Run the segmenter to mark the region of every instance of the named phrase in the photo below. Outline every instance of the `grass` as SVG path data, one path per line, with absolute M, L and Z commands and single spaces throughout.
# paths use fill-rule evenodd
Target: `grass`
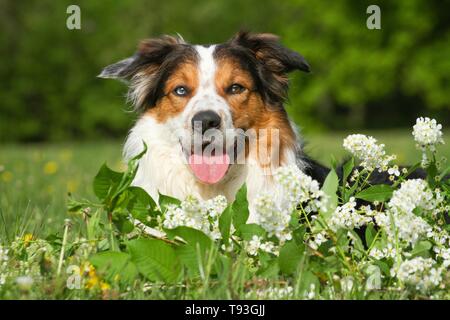
M 15 236 L 28 232 L 41 236 L 60 230 L 62 231 L 64 218 L 67 218 L 66 205 L 67 194 L 72 193 L 78 197 L 90 199 L 94 197 L 92 190 L 92 182 L 93 178 L 102 164 L 106 162 L 112 169 L 119 170 L 124 168 L 121 158 L 122 142 L 96 142 L 56 144 L 18 145 L 0 145 L 0 218 L 4 220 L 3 226 L 0 230 L 0 241 L 7 241 Z M 312 157 L 329 166 L 332 154 L 338 161 L 344 159 L 346 154 L 342 147 L 342 140 L 349 133 L 341 132 L 307 136 L 305 151 Z M 362 132 L 372 135 L 385 144 L 387 152 L 397 154 L 398 158 L 398 163 L 411 164 L 420 160 L 420 154 L 415 148 L 413 140 L 409 131 L 382 131 L 378 132 Z M 441 154 L 450 159 L 450 145 L 445 145 L 439 149 Z

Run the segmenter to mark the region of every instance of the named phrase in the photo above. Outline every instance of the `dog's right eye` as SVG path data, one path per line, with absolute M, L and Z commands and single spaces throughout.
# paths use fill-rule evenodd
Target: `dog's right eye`
M 174 94 L 178 96 L 183 97 L 187 95 L 188 93 L 188 89 L 186 87 L 182 86 L 177 86 L 173 91 Z

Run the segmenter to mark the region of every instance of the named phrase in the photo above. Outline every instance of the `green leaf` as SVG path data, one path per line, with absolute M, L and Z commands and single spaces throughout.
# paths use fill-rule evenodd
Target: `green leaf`
M 191 276 L 197 276 L 200 272 L 200 268 L 205 269 L 209 254 L 213 244 L 212 240 L 205 234 L 197 229 L 182 226 L 174 229 L 165 230 L 170 237 L 178 236 L 188 243 L 176 247 L 175 250 L 177 255 L 181 261 L 187 268 Z
M 78 201 L 73 199 L 74 198 L 69 198 L 67 201 L 67 210 L 70 212 L 77 212 L 83 208 L 85 206 L 84 203 Z
M 305 296 L 306 295 L 311 291 L 312 285 L 314 285 L 314 291 L 317 296 L 318 291 L 320 288 L 320 283 L 318 278 L 312 272 L 308 270 L 309 271 L 306 271 L 301 274 L 301 278 L 299 279 L 300 283 L 300 293 Z
M 354 167 L 354 159 L 353 157 L 345 163 L 343 167 L 343 175 L 342 182 L 344 186 Z
M 100 201 L 104 202 L 107 198 L 118 186 L 121 181 L 124 174 L 111 170 L 105 163 L 100 169 L 94 179 L 93 185 L 93 189 L 95 194 Z
M 131 261 L 131 257 L 128 253 L 107 251 L 95 254 L 90 259 L 91 264 L 95 267 L 98 273 L 102 274 L 107 280 L 112 281 L 116 281 L 116 280 L 130 284 L 135 280 L 138 274 L 138 271 L 135 265 Z
M 240 226 L 246 223 L 249 216 L 249 213 L 247 197 L 247 189 L 245 183 L 237 192 L 235 200 L 232 205 L 233 217 L 233 225 L 234 225 L 236 229 Z
M 440 180 L 444 180 L 442 181 L 446 182 L 444 181 L 450 179 L 450 166 L 448 167 L 444 170 L 442 172 L 439 176 Z M 446 180 L 445 178 L 449 173 L 449 175 Z
M 393 192 L 393 188 L 391 186 L 383 184 L 379 184 L 381 185 L 374 185 L 368 188 L 363 190 L 354 196 L 356 197 L 356 198 L 372 202 L 376 201 L 383 202 L 391 198 Z
M 364 246 L 361 239 L 357 233 L 353 230 L 349 230 L 349 231 L 351 235 L 351 239 L 354 241 L 352 242 L 355 249 L 360 253 L 364 252 Z
M 327 205 L 327 209 L 326 212 L 321 212 L 321 213 L 324 217 L 325 218 L 329 217 L 336 208 L 338 203 L 337 191 L 339 183 L 339 180 L 337 175 L 335 171 L 332 169 L 327 176 L 322 187 L 322 190 L 329 198 Z
M 231 204 L 222 212 L 222 213 L 220 217 L 219 218 L 219 229 L 221 233 L 223 243 L 228 244 L 230 235 L 230 233 L 232 218 L 233 213 Z
M 129 221 L 128 214 L 127 214 L 123 212 L 114 212 L 113 217 L 112 215 L 112 220 L 115 225 L 122 234 L 130 233 L 134 228 L 134 226 L 132 222 Z
M 237 229 L 237 233 L 242 239 L 247 241 L 251 240 L 254 235 L 260 236 L 261 237 L 265 237 L 266 233 L 266 232 L 260 225 L 254 224 L 242 224 L 244 225 L 240 225 Z
M 295 273 L 304 255 L 305 248 L 303 244 L 299 245 L 294 241 L 287 241 L 280 250 L 278 261 L 279 267 L 281 272 L 289 275 Z
M 181 203 L 181 201 L 175 198 L 162 194 L 158 192 L 159 194 L 159 200 L 158 200 L 160 208 L 161 208 L 162 212 L 164 212 L 167 210 L 168 206 L 173 205 L 179 206 Z
M 372 244 L 374 240 L 377 233 L 377 232 L 372 224 L 368 224 L 366 229 L 365 232 L 365 239 L 367 247 L 370 247 Z
M 420 241 L 416 243 L 411 253 L 413 257 L 419 256 L 423 256 L 426 257 L 429 255 L 429 251 L 432 247 L 432 243 L 428 241 L 424 240 L 425 241 Z
M 385 262 L 380 260 L 376 260 L 372 263 L 380 267 L 381 271 L 386 275 L 384 276 L 390 277 L 390 269 L 389 265 Z
M 151 281 L 157 281 L 159 280 L 168 283 L 173 283 L 177 281 L 181 273 L 181 265 L 173 247 L 162 240 L 154 239 L 138 239 L 131 241 L 127 244 L 132 260 L 141 274 Z
M 131 195 L 131 199 L 128 204 L 128 209 L 134 218 L 138 219 L 142 222 L 145 223 L 147 216 L 148 216 L 155 212 L 156 204 L 155 202 L 145 190 L 139 187 L 132 186 L 132 187 L 127 188 Z

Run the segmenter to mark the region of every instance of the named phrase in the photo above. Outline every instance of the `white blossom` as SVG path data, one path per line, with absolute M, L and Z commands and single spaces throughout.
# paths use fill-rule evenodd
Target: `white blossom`
M 337 231 L 340 228 L 352 229 L 360 227 L 372 221 L 373 218 L 359 214 L 356 208 L 356 202 L 354 197 L 351 197 L 348 202 L 342 205 L 343 206 L 338 206 L 332 215 L 328 223 L 330 227 L 333 231 Z
M 420 117 L 416 119 L 416 123 L 413 127 L 413 135 L 418 147 L 422 150 L 428 149 L 435 152 L 436 145 L 444 143 L 442 132 L 442 125 L 437 123 L 436 119 L 431 119 L 427 117 Z
M 269 236 L 275 235 L 281 242 L 291 239 L 291 235 L 288 228 L 292 213 L 296 210 L 297 206 L 301 204 L 306 213 L 325 209 L 328 199 L 321 189 L 319 183 L 304 173 L 294 164 L 289 166 L 283 166 L 277 169 L 274 173 L 274 177 L 275 183 L 280 187 L 276 189 L 276 194 L 261 193 L 255 200 L 254 205 L 256 216 L 256 222 L 259 224 L 268 232 Z
M 165 228 L 172 229 L 181 226 L 185 226 L 197 229 L 208 235 L 215 240 L 219 239 L 221 234 L 220 233 L 218 223 L 218 219 L 220 215 L 225 209 L 227 205 L 226 197 L 220 195 L 212 199 L 201 201 L 197 198 L 193 196 L 189 196 L 183 201 L 182 201 L 180 206 L 173 205 L 169 205 L 167 210 L 164 216 L 163 225 Z
M 392 275 L 396 275 L 399 280 L 408 285 L 414 286 L 416 290 L 420 291 L 425 292 L 434 287 L 438 286 L 442 280 L 442 268 L 433 268 L 436 263 L 432 258 L 417 257 L 410 260 L 403 261 L 399 267 L 398 270 L 392 269 L 391 272 Z
M 291 217 L 291 205 L 287 208 L 283 207 L 283 203 L 278 202 L 274 200 L 272 195 L 267 194 L 263 194 L 256 198 L 254 204 L 255 210 L 257 214 L 256 219 L 257 224 L 261 225 L 268 233 L 269 237 L 275 235 L 281 241 L 290 240 L 292 236 L 290 232 L 287 230 Z
M 269 241 L 263 241 L 262 237 L 260 237 L 256 235 L 254 235 L 250 241 L 249 241 L 245 244 L 245 248 L 248 254 L 254 256 L 258 255 L 259 250 L 277 255 L 278 255 L 279 249 L 280 248 L 277 248 L 273 242 Z
M 343 145 L 345 149 L 351 153 L 357 158 L 361 160 L 361 166 L 366 169 L 371 170 L 377 169 L 380 171 L 386 171 L 390 162 L 395 159 L 395 155 L 386 155 L 384 148 L 384 144 L 378 144 L 376 139 L 372 137 L 361 134 L 353 134 L 348 136 L 344 140 Z
M 433 210 L 437 206 L 439 202 L 435 200 L 432 190 L 428 186 L 427 182 L 421 179 L 412 179 L 406 181 L 402 183 L 399 189 L 394 191 L 392 197 L 389 202 L 388 206 L 393 212 L 398 213 L 412 213 L 414 209 L 418 207 L 424 210 Z

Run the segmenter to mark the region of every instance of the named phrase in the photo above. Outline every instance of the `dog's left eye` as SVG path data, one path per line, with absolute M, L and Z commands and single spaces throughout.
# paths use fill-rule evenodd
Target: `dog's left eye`
M 239 94 L 245 91 L 245 88 L 241 85 L 236 83 L 234 84 L 233 84 L 226 90 L 228 94 Z
M 173 91 L 174 94 L 178 96 L 183 97 L 187 95 L 188 93 L 188 89 L 186 87 L 182 86 L 177 86 Z

